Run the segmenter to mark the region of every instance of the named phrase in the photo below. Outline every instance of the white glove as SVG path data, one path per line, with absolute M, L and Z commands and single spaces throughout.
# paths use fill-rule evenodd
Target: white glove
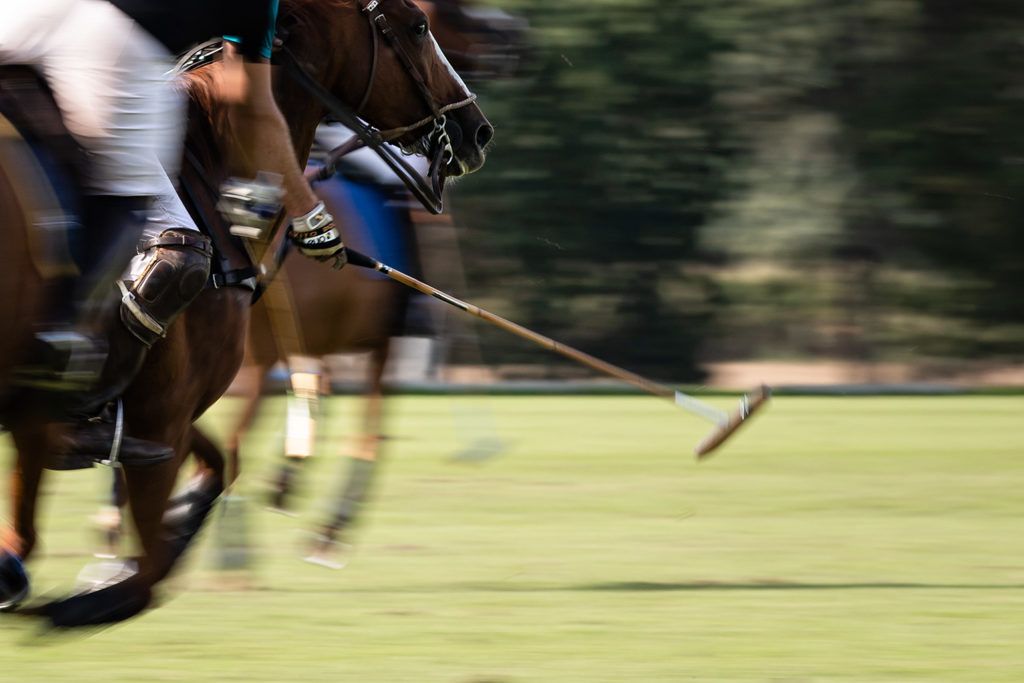
M 302 217 L 292 219 L 289 235 L 301 253 L 309 257 L 322 262 L 334 259 L 333 267 L 337 270 L 343 267 L 347 261 L 345 246 L 335 225 L 333 217 L 326 211 L 323 202 L 318 202 L 314 209 Z

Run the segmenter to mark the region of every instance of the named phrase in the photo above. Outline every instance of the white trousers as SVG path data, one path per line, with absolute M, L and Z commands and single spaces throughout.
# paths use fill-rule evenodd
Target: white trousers
M 171 73 L 173 58 L 158 41 L 106 0 L 0 0 L 0 63 L 30 64 L 40 69 L 51 88 L 68 130 L 89 154 L 90 177 L 85 179 L 85 190 L 91 194 L 125 196 L 152 196 L 158 199 L 153 218 L 167 227 L 197 228 L 175 192 L 170 178 L 176 177 L 181 155 L 186 109 L 183 91 L 175 86 Z

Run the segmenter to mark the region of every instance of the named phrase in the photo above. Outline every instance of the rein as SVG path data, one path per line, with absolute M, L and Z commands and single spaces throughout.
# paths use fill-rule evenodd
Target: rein
M 325 180 L 333 174 L 341 157 L 364 146 L 373 150 L 430 213 L 439 214 L 443 212 L 443 168 L 454 160 L 454 150 L 446 126 L 446 113 L 473 103 L 477 96 L 471 93 L 463 100 L 439 106 L 427 86 L 426 81 L 400 41 L 380 7 L 382 0 L 371 0 L 367 4 L 359 3 L 360 9 L 367 17 L 371 32 L 372 58 L 366 86 L 358 106 L 353 110 L 320 84 L 299 62 L 285 44 L 274 49 L 274 61 L 283 67 L 289 76 L 325 107 L 332 117 L 353 131 L 353 137 L 330 152 L 323 168 L 312 179 Z M 432 114 L 409 125 L 377 131 L 357 116 L 369 101 L 375 80 L 381 36 L 385 39 L 409 75 Z M 240 285 L 254 290 L 254 302 L 258 299 L 278 270 L 287 252 L 287 239 L 274 255 L 271 269 L 254 267 L 232 270 L 222 259 L 220 272 L 211 275 L 211 287 Z M 433 129 L 419 143 L 430 160 L 428 180 L 420 175 L 389 142 L 433 122 Z M 175 71 L 184 72 L 210 62 L 221 49 L 221 40 L 215 39 L 203 44 L 184 56 L 176 66 Z M 194 188 L 182 177 L 182 183 L 188 197 L 207 227 L 207 233 L 216 241 L 210 217 L 204 215 Z M 186 161 L 197 173 L 201 182 L 214 192 L 218 192 L 195 156 L 186 150 Z
M 286 47 L 282 47 L 276 57 L 291 77 L 319 101 L 335 119 L 354 132 L 353 138 L 329 154 L 328 163 L 314 176 L 313 180 L 323 180 L 331 176 L 335 170 L 334 166 L 342 155 L 364 146 L 373 149 L 430 213 L 438 214 L 443 211 L 442 191 L 439 173 L 434 173 L 429 185 L 406 160 L 391 148 L 379 132 L 366 125 L 345 105 L 316 81 L 296 60 L 294 56 Z

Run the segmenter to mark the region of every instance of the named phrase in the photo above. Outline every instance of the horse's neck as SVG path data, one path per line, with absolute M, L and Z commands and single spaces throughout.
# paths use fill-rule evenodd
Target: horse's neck
M 359 56 L 365 53 L 368 62 L 372 53 L 367 41 L 373 30 L 354 2 L 323 2 L 319 0 L 291 0 L 281 4 L 279 26 L 289 24 L 288 13 L 292 12 L 305 18 L 290 17 L 300 24 L 300 28 L 294 30 L 295 40 L 285 44 L 293 51 L 297 63 L 305 65 L 317 82 L 327 90 L 337 95 L 336 86 L 340 83 L 352 84 L 341 99 L 354 108 L 362 94 L 362 83 L 356 83 L 364 74 L 348 74 L 354 60 L 352 50 L 356 49 Z M 325 107 L 300 84 L 281 69 L 276 69 L 274 81 L 275 98 L 288 125 L 294 147 L 301 163 L 305 163 L 312 146 L 316 129 L 325 114 Z
M 300 165 L 304 165 L 311 150 L 316 128 L 324 114 L 323 106 L 291 78 L 283 75 L 275 83 L 275 98 L 289 130 L 292 143 Z

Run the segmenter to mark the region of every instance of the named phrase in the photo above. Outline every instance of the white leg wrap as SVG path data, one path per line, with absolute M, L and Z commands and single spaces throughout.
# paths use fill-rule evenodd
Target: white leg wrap
M 288 397 L 288 402 L 285 451 L 286 457 L 308 457 L 312 455 L 315 442 L 320 377 L 318 373 L 304 372 L 296 372 L 291 375 L 292 392 Z

